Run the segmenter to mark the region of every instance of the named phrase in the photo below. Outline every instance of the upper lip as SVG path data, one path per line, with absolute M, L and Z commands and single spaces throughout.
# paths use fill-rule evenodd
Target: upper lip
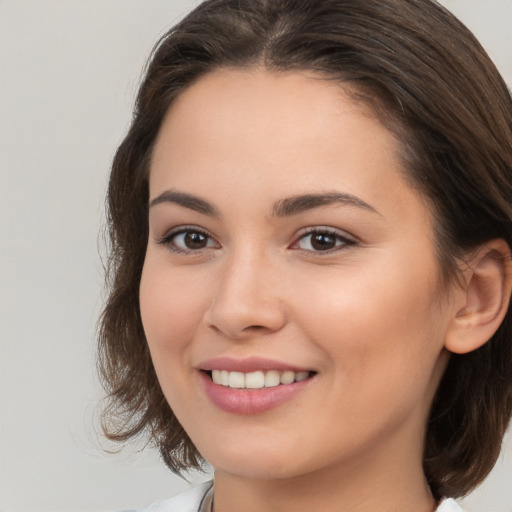
M 234 371 L 246 373 L 257 371 L 268 371 L 273 370 L 282 372 L 285 371 L 292 371 L 296 373 L 301 372 L 312 371 L 311 369 L 301 367 L 281 361 L 258 357 L 252 357 L 239 359 L 228 357 L 218 357 L 203 361 L 198 365 L 198 369 L 205 371 L 218 370 Z

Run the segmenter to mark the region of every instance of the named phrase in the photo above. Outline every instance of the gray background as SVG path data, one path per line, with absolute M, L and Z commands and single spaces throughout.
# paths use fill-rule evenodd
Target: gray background
M 95 322 L 102 304 L 102 270 L 98 250 L 106 178 L 113 153 L 126 129 L 141 67 L 158 36 L 197 3 L 191 0 L 0 0 L 0 363 L 0 511 L 100 511 L 142 506 L 186 488 L 188 483 L 169 473 L 152 450 L 139 454 L 134 446 L 118 455 L 106 455 L 101 447 L 109 447 L 96 432 L 100 390 L 94 375 Z M 512 84 L 512 0 L 447 0 L 443 1 L 472 28 L 497 63 L 508 83 Z M 512 435 L 508 435 L 500 462 L 487 482 L 465 502 L 469 512 L 512 512 Z

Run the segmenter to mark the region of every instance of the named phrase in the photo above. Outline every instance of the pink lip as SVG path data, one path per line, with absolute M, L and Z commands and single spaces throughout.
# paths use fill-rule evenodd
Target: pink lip
M 210 371 L 215 369 L 222 370 L 243 372 L 246 373 L 256 371 L 265 371 L 274 370 L 282 372 L 285 371 L 292 371 L 296 373 L 312 370 L 308 368 L 302 368 L 282 362 L 260 357 L 253 357 L 241 359 L 236 359 L 228 357 L 218 357 L 201 362 L 197 367 L 201 370 Z
M 215 359 L 213 364 L 202 364 L 202 371 L 198 372 L 201 383 L 206 394 L 214 405 L 226 412 L 244 415 L 253 415 L 263 413 L 278 407 L 291 400 L 300 393 L 315 379 L 314 375 L 301 381 L 273 387 L 256 389 L 234 389 L 226 386 L 215 384 L 206 370 L 206 366 L 210 366 L 214 369 L 222 369 L 230 371 L 242 371 L 247 372 L 259 370 L 304 371 L 308 370 L 295 370 L 293 366 L 278 364 L 267 360 L 267 365 L 262 365 L 262 360 L 256 365 L 257 359 L 236 362 L 230 360 L 232 364 L 227 364 L 228 360 L 220 359 Z

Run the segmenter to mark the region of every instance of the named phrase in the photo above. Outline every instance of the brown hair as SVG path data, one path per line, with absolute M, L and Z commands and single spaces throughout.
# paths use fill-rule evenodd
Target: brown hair
M 435 233 L 440 264 L 446 278 L 456 275 L 456 258 L 467 250 L 498 236 L 512 246 L 512 100 L 504 81 L 476 39 L 454 16 L 432 0 L 207 0 L 161 38 L 151 57 L 137 97 L 132 124 L 114 159 L 108 192 L 108 221 L 110 240 L 109 280 L 110 294 L 101 320 L 99 343 L 99 370 L 110 399 L 103 418 L 108 438 L 120 441 L 145 433 L 156 443 L 166 464 L 175 472 L 202 465 L 201 457 L 167 404 L 155 375 L 141 323 L 138 292 L 148 234 L 148 171 L 152 148 L 165 114 L 178 94 L 213 68 L 263 66 L 272 70 L 310 70 L 353 91 L 399 136 L 410 181 L 430 202 L 436 217 Z M 424 469 L 434 494 L 461 497 L 482 481 L 494 466 L 512 411 L 512 317 L 510 311 L 494 337 L 480 349 L 465 355 L 452 355 L 432 406 L 425 442 Z

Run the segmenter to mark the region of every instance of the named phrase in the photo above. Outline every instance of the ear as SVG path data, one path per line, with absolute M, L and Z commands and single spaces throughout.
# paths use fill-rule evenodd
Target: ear
M 495 239 L 484 244 L 473 254 L 463 271 L 464 279 L 464 286 L 455 291 L 455 303 L 454 314 L 445 337 L 445 348 L 454 353 L 462 354 L 470 352 L 484 345 L 495 333 L 505 317 L 509 304 L 512 286 L 512 270 L 510 249 L 505 241 L 501 239 Z

